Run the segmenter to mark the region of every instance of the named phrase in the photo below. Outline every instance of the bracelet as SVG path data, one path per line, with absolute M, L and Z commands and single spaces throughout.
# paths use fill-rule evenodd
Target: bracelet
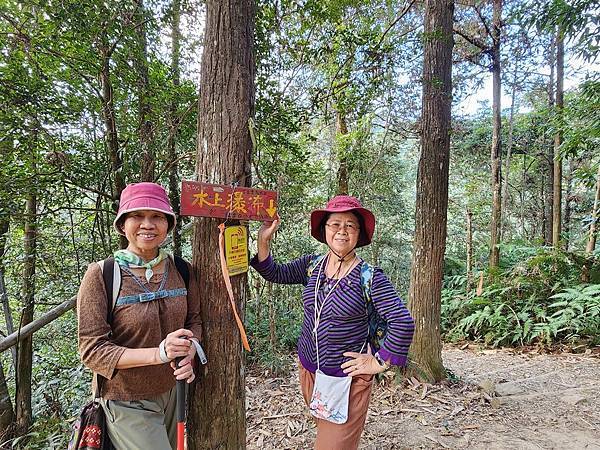
M 159 355 L 160 359 L 163 363 L 167 363 L 171 361 L 172 360 L 168 358 L 165 347 L 165 340 L 163 340 L 159 345 Z
M 381 357 L 378 352 L 374 354 L 374 356 L 377 362 L 380 366 L 384 368 L 384 370 L 388 370 L 390 368 L 390 364 L 382 358 Z

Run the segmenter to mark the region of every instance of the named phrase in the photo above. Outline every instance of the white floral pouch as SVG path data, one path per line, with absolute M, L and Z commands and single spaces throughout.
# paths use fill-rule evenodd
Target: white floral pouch
M 323 419 L 338 424 L 344 424 L 348 419 L 348 414 L 349 396 L 352 377 L 335 377 L 324 374 L 321 370 L 317 369 L 315 373 L 315 380 L 313 392 L 309 408 L 312 415 L 320 419 Z

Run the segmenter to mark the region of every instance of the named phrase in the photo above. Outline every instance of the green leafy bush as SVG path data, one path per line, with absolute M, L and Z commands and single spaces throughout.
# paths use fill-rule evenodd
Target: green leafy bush
M 442 295 L 442 327 L 448 340 L 475 339 L 492 346 L 509 345 L 521 345 L 535 343 L 549 344 L 560 342 L 586 341 L 593 345 L 600 343 L 600 284 L 579 284 L 580 266 L 574 255 L 549 249 L 524 247 L 512 249 L 509 253 L 513 259 L 510 267 L 484 276 L 486 283 L 479 296 L 472 285 L 467 290 L 467 276 L 455 275 L 445 279 Z

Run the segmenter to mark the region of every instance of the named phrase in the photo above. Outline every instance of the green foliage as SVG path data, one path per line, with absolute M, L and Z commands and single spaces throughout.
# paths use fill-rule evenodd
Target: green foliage
M 264 282 L 261 291 L 254 304 L 247 311 L 246 320 L 248 332 L 251 337 L 252 352 L 248 354 L 249 362 L 256 364 L 275 376 L 280 375 L 289 368 L 289 355 L 296 349 L 297 341 L 300 335 L 302 320 L 302 310 L 296 299 L 301 297 L 300 290 L 296 287 L 283 288 L 276 286 L 272 287 L 272 296 L 264 295 Z M 271 326 L 275 329 L 275 341 L 271 343 Z M 269 315 L 269 308 L 273 308 L 273 314 Z
M 442 326 L 449 339 L 476 339 L 493 346 L 520 345 L 535 343 L 548 344 L 583 340 L 595 346 L 598 342 L 600 319 L 600 284 L 585 285 L 577 284 L 581 269 L 577 259 L 566 253 L 531 247 L 514 247 L 512 264 L 491 277 L 487 276 L 487 283 L 479 296 L 472 287 L 467 291 L 467 276 L 459 275 L 445 278 L 442 294 Z

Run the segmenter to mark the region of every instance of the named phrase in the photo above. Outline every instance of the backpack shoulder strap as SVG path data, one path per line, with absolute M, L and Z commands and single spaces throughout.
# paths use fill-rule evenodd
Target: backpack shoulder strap
M 190 273 L 188 265 L 186 261 L 182 258 L 176 255 L 173 255 L 173 260 L 177 269 L 184 281 L 187 290 L 189 290 L 190 278 Z
M 121 273 L 119 265 L 115 263 L 114 257 L 109 257 L 104 260 L 98 262 L 102 272 L 107 298 L 108 307 L 107 320 L 109 324 L 112 324 L 113 311 L 121 288 Z
M 372 302 L 371 294 L 371 290 L 373 275 L 375 270 L 373 266 L 364 261 L 363 261 L 361 265 L 361 285 L 366 302 Z
M 318 265 L 326 256 L 326 254 L 322 255 L 312 255 L 312 256 L 309 263 L 307 267 L 307 278 L 310 278 L 315 269 Z

